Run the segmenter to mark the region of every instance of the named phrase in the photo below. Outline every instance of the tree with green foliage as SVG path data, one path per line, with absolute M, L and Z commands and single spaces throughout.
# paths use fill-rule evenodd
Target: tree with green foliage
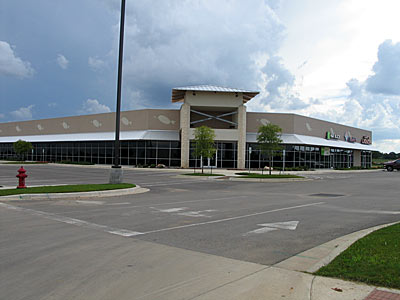
M 257 137 L 258 146 L 260 151 L 261 151 L 262 155 L 266 155 L 268 159 L 269 173 L 271 175 L 273 156 L 277 154 L 280 155 L 280 151 L 284 148 L 280 145 L 282 142 L 281 137 L 282 129 L 277 125 L 272 124 L 268 124 L 259 127 Z
M 206 126 L 203 126 L 195 128 L 194 133 L 194 141 L 195 145 L 193 153 L 193 156 L 196 158 L 200 157 L 201 159 L 206 158 L 211 158 L 215 155 L 216 151 L 215 143 L 214 141 L 215 137 L 215 133 L 214 130 Z M 204 172 L 203 163 L 202 166 L 202 175 Z
M 13 143 L 13 148 L 15 152 L 19 157 L 20 159 L 25 160 L 25 154 L 33 148 L 32 144 L 29 142 L 21 140 L 19 140 Z

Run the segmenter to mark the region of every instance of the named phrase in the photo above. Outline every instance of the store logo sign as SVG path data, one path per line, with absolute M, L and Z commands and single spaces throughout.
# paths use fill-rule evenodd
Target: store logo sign
M 369 136 L 363 136 L 361 140 L 361 144 L 371 145 L 372 143 Z
M 330 148 L 328 147 L 321 147 L 321 155 L 324 156 L 329 156 L 330 154 Z
M 355 143 L 356 142 L 356 138 L 352 137 L 350 133 L 351 132 L 346 132 L 344 136 L 344 140 L 351 143 Z
M 327 131 L 326 134 L 326 139 L 330 140 L 332 139 L 336 140 L 340 139 L 340 135 L 334 134 L 333 132 Z

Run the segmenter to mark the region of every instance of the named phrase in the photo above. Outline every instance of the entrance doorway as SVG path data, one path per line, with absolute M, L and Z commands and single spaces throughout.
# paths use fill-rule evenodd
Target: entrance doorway
M 200 167 L 209 168 L 217 168 L 217 156 L 218 151 L 216 151 L 216 152 L 212 158 L 201 158 L 200 163 L 201 161 L 201 163 Z

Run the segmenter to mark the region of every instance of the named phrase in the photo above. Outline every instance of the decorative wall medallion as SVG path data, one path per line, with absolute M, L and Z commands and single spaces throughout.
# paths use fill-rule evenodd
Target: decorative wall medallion
M 98 128 L 102 126 L 102 123 L 97 120 L 92 120 L 91 122 L 93 125 L 94 126 Z
M 64 129 L 69 129 L 70 127 L 68 123 L 64 122 L 63 121 L 62 125 Z
M 40 124 L 38 124 L 37 127 L 39 131 L 41 131 L 45 128 Z
M 16 127 L 16 131 L 19 132 L 21 132 L 22 131 L 20 127 L 17 125 Z
M 122 117 L 121 122 L 125 125 L 127 126 L 132 124 L 133 123 L 126 118 L 127 117 Z
M 175 124 L 175 121 L 174 120 L 170 120 L 167 116 L 163 115 L 160 115 L 156 117 L 160 122 L 166 125 Z
M 268 119 L 263 119 L 265 118 L 259 120 L 259 122 L 263 125 L 267 125 L 271 123 Z

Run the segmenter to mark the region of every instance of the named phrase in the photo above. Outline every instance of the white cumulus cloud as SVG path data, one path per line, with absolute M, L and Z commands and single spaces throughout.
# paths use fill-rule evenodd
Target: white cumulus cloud
M 28 120 L 32 119 L 34 105 L 30 105 L 26 107 L 22 107 L 9 113 L 17 120 Z
M 264 79 L 264 85 L 262 88 L 261 96 L 254 100 L 254 104 L 250 104 L 250 108 L 255 108 L 264 111 L 276 110 L 283 111 L 290 111 L 304 109 L 309 106 L 295 94 L 295 76 L 283 65 L 282 58 L 278 56 L 272 56 L 267 61 L 265 65 L 261 70 L 262 76 Z M 318 102 L 318 99 L 313 99 L 312 102 Z
M 57 62 L 60 67 L 65 70 L 66 69 L 68 68 L 69 62 L 67 58 L 63 55 L 62 54 L 58 54 L 57 57 Z
M 31 66 L 30 62 L 23 60 L 17 56 L 13 48 L 8 43 L 4 41 L 0 41 L 0 75 L 10 75 L 22 78 L 29 77 L 34 74 L 34 70 Z
M 99 103 L 99 101 L 95 99 L 89 99 L 85 102 L 83 103 L 82 108 L 79 112 L 79 113 L 86 114 L 86 113 L 90 114 L 94 114 L 111 112 L 110 108 L 107 106 L 103 104 Z
M 373 69 L 374 74 L 368 78 L 366 82 L 366 86 L 367 90 L 373 93 L 400 95 L 400 42 L 395 44 L 391 40 L 387 40 L 379 46 L 378 53 L 378 61 L 374 64 Z
M 339 97 L 339 99 L 328 99 L 325 103 L 322 110 L 310 114 L 311 116 L 370 130 L 372 131 L 374 146 L 383 152 L 399 152 L 400 138 L 400 70 L 399 66 L 400 48 L 400 43 L 394 44 L 389 39 L 380 44 L 378 51 L 378 58 L 372 67 L 372 74 L 365 81 L 354 78 L 350 79 L 346 84 L 346 88 L 347 96 Z M 329 101 L 337 103 L 333 109 L 328 108 Z
M 263 58 L 276 54 L 284 37 L 284 27 L 274 11 L 265 0 L 253 0 L 250 4 L 244 1 L 219 0 L 187 1 L 173 0 L 167 1 L 157 0 L 153 2 L 140 0 L 127 2 L 124 55 L 124 88 L 127 96 L 133 93 L 140 93 L 142 99 L 149 99 L 151 107 L 167 106 L 165 95 L 170 95 L 171 87 L 202 84 L 212 84 L 239 88 L 258 89 Z M 118 51 L 117 42 L 115 39 L 112 59 L 114 64 Z M 114 28 L 116 40 L 118 36 L 119 25 L 117 22 Z M 111 6 L 119 11 L 118 5 Z
M 91 68 L 97 70 L 102 68 L 105 67 L 106 64 L 105 61 L 97 57 L 91 57 L 91 55 L 88 59 L 88 63 Z

